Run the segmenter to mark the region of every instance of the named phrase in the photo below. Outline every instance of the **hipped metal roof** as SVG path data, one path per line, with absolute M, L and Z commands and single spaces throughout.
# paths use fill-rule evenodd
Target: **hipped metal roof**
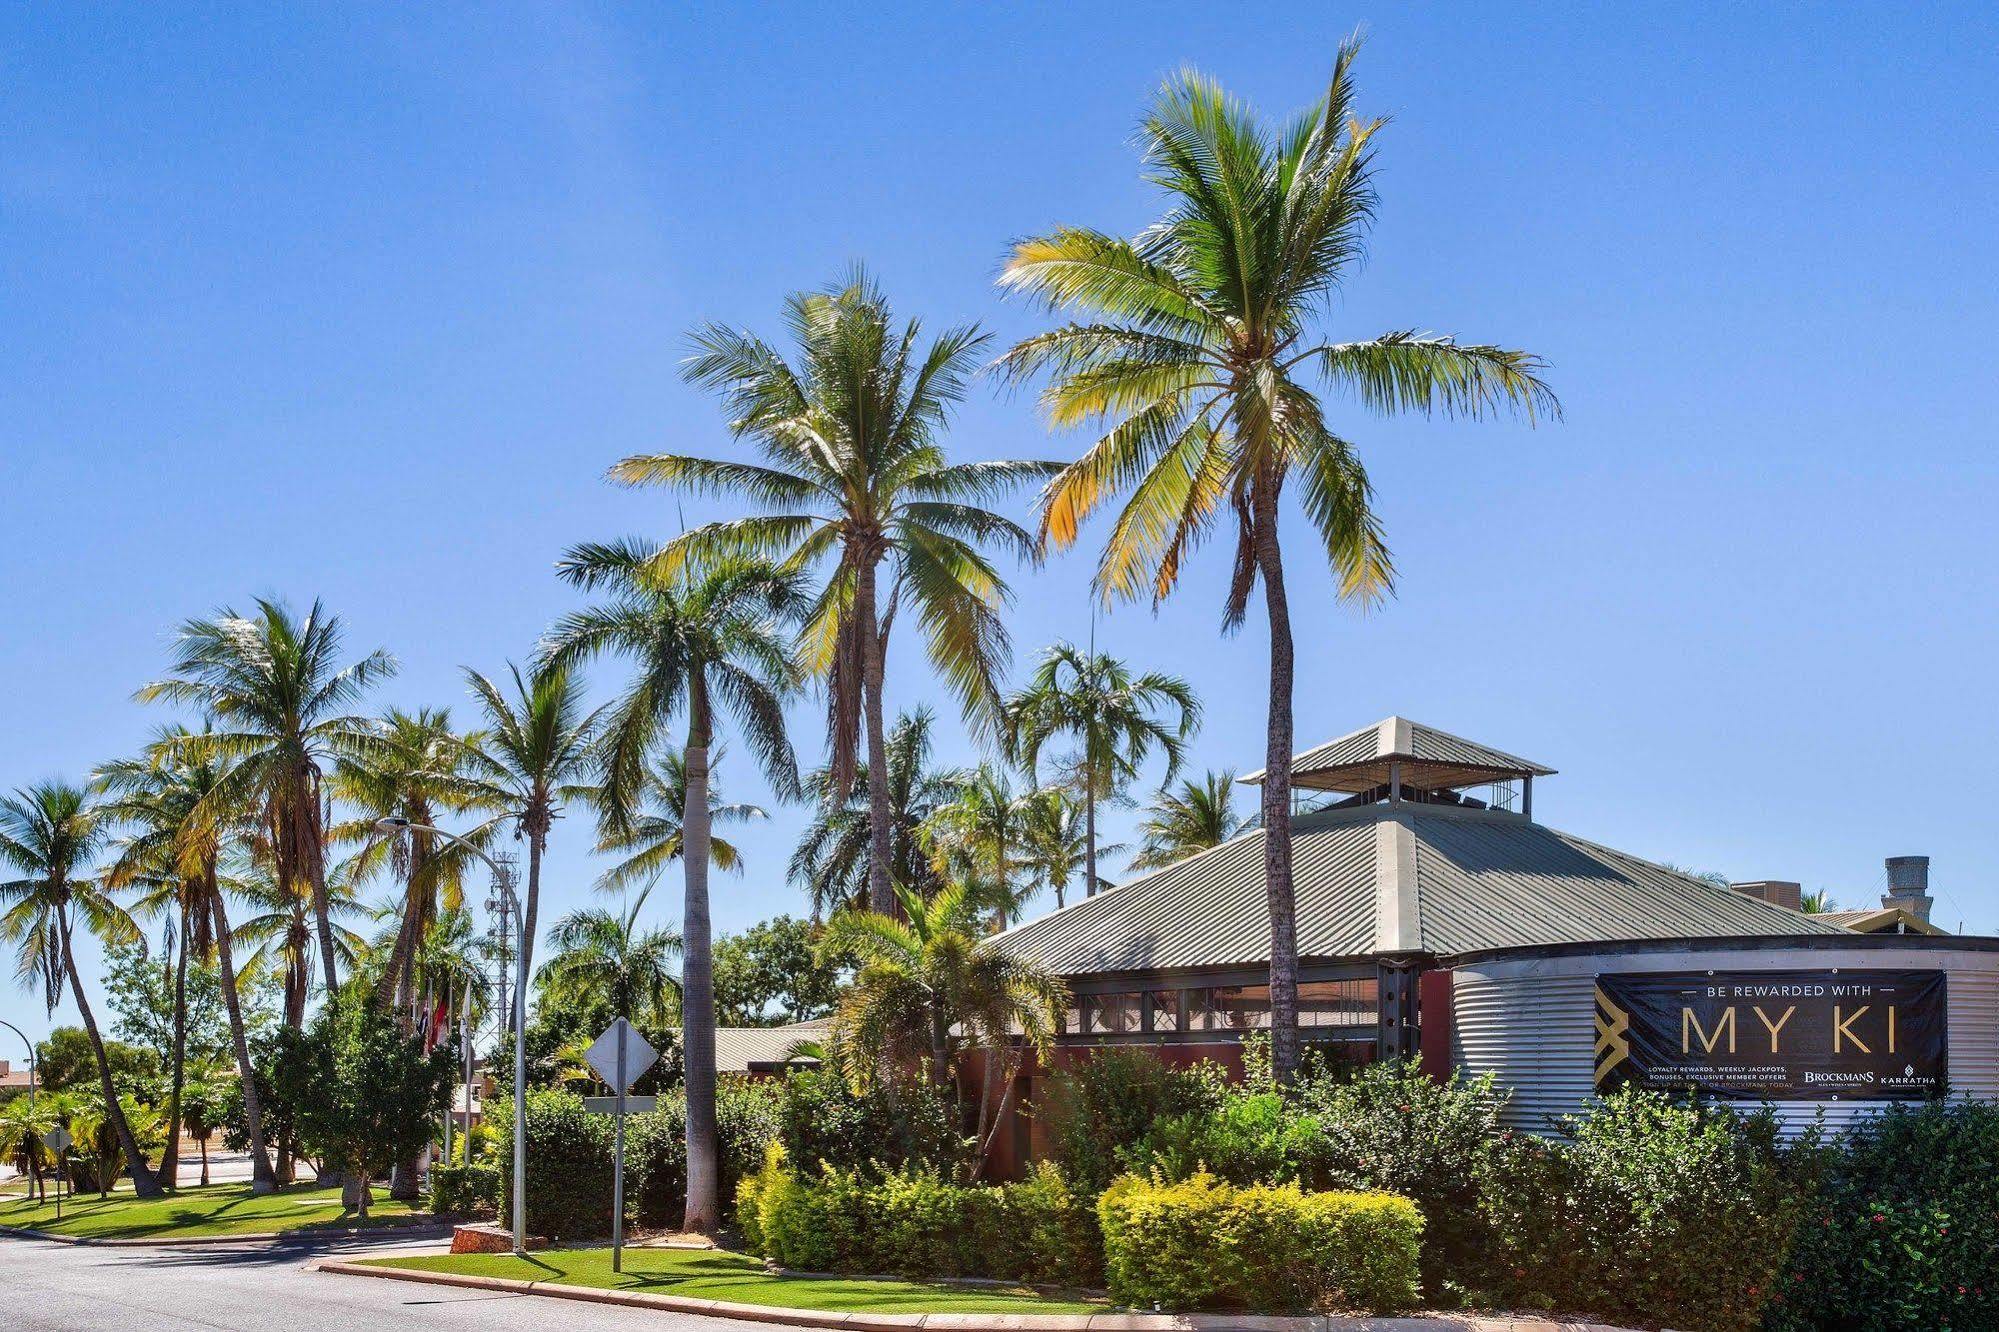
M 1522 777 L 1554 775 L 1554 769 L 1399 716 L 1394 716 L 1293 756 L 1291 763 L 1293 784 L 1310 789 L 1356 792 L 1387 784 L 1390 778 L 1390 762 L 1399 763 L 1402 783 L 1434 790 L 1454 789 Z M 1260 783 L 1264 769 L 1241 777 L 1245 783 Z
M 1298 816 L 1292 833 L 1299 956 L 1329 960 L 1384 954 L 1422 953 L 1442 957 L 1502 947 L 1569 942 L 1845 933 L 1840 927 L 1539 825 L 1516 814 L 1451 806 L 1406 803 L 1365 805 Z M 1268 963 L 1269 924 L 1264 882 L 1262 834 L 1259 830 L 1016 927 L 1000 938 L 1005 946 L 1063 975 Z

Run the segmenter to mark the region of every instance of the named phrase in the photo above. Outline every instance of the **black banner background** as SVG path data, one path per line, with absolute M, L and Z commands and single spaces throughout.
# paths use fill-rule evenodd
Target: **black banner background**
M 1824 970 L 1802 971 L 1637 973 L 1597 976 L 1595 1072 L 1599 1092 L 1630 1084 L 1664 1091 L 1697 1089 L 1716 1097 L 1737 1100 L 1919 1100 L 1941 1095 L 1947 1087 L 1946 978 L 1940 970 Z

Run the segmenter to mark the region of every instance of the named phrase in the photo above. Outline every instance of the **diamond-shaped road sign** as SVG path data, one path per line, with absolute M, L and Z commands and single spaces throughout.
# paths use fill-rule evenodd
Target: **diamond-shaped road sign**
M 58 1126 L 41 1136 L 42 1141 L 50 1151 L 60 1153 L 66 1150 L 72 1143 L 71 1135 L 65 1128 Z
M 659 1058 L 658 1052 L 623 1018 L 619 1017 L 593 1042 L 586 1054 L 586 1060 L 599 1077 L 611 1087 L 613 1091 L 628 1090 Z

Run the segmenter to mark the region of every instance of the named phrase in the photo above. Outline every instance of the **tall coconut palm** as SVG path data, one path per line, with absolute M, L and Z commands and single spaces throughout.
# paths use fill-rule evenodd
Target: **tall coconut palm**
M 218 754 L 235 760 L 228 799 L 257 808 L 281 884 L 303 883 L 310 894 L 328 1001 L 338 992 L 336 943 L 327 893 L 323 776 L 341 742 L 369 733 L 368 722 L 347 712 L 371 686 L 395 673 L 396 661 L 381 649 L 343 666 L 341 623 L 316 600 L 302 620 L 280 603 L 260 598 L 253 617 L 225 609 L 212 619 L 186 621 L 176 640 L 171 675 L 138 691 L 141 701 L 166 701 L 196 708 L 222 729 L 189 737 L 179 743 L 196 755 Z
M 67 982 L 98 1066 L 104 1110 L 140 1197 L 161 1197 L 164 1191 L 146 1161 L 114 1086 L 103 1042 L 76 965 L 73 931 L 76 918 L 107 941 L 136 941 L 138 928 L 92 875 L 92 863 L 108 841 L 108 823 L 81 787 L 50 780 L 0 799 L 0 860 L 23 876 L 0 884 L 0 940 L 17 948 L 17 976 L 24 986 L 39 990 L 51 1015 Z
M 252 950 L 241 971 L 244 986 L 272 975 L 281 977 L 283 1022 L 302 1029 L 316 970 L 311 904 L 302 884 L 282 884 L 263 857 L 244 851 L 221 880 L 222 889 L 244 901 L 250 913 L 230 932 L 220 929 L 222 896 L 218 895 L 218 947 L 225 938 Z M 357 922 L 367 914 L 349 878 L 338 870 L 328 878 L 327 902 L 332 921 L 337 962 L 349 970 L 366 945 L 363 936 L 348 922 Z
M 681 983 L 672 966 L 684 952 L 681 937 L 669 929 L 640 930 L 637 924 L 638 906 L 635 902 L 620 914 L 600 909 L 583 909 L 562 917 L 550 934 L 550 956 L 536 979 L 552 996 L 585 1003 L 606 1003 L 614 1014 L 642 1026 L 670 1026 L 680 1010 Z
M 424 829 L 436 826 L 444 815 L 466 811 L 478 803 L 463 777 L 468 746 L 452 727 L 448 709 L 422 708 L 413 713 L 391 707 L 372 730 L 343 736 L 332 788 L 337 797 L 354 807 L 361 817 L 332 829 L 332 840 L 362 843 L 350 871 L 357 884 L 384 868 L 402 883 L 403 895 L 396 912 L 398 929 L 382 970 L 381 987 L 401 1014 L 410 1012 L 416 987 L 411 978 L 412 958 L 439 916 L 462 906 L 464 877 L 473 854 L 466 841 L 440 839 Z M 412 824 L 408 837 L 382 838 L 375 834 L 376 821 L 387 816 L 405 818 Z
M 1208 772 L 1200 780 L 1184 780 L 1176 791 L 1163 788 L 1152 801 L 1139 829 L 1143 845 L 1129 865 L 1134 870 L 1158 869 L 1230 840 L 1245 828 L 1245 819 L 1235 811 L 1233 802 L 1234 772 Z
M 465 749 L 468 794 L 480 807 L 498 811 L 496 824 L 512 823 L 516 837 L 528 841 L 527 889 L 522 906 L 520 969 L 531 970 L 538 917 L 542 866 L 553 824 L 569 800 L 589 797 L 601 712 L 586 710 L 582 683 L 562 664 L 540 664 L 524 672 L 509 664 L 510 690 L 476 671 L 466 670 L 468 684 L 484 715 L 486 726 Z
M 963 884 L 953 883 L 926 900 L 903 888 L 901 918 L 868 911 L 844 910 L 832 918 L 818 946 L 822 957 L 855 968 L 854 981 L 844 992 L 834 1016 L 828 1050 L 834 1065 L 857 1091 L 867 1088 L 884 1070 L 921 1065 L 936 1088 L 955 1088 L 962 1111 L 966 1089 L 957 1076 L 960 1054 L 982 1051 L 989 1057 L 982 1087 L 1002 1086 L 1010 1093 L 1019 1062 L 1027 1050 L 1046 1060 L 1068 996 L 1061 980 L 1037 965 L 995 944 L 979 925 L 979 908 Z M 988 1146 L 989 1098 L 981 1095 L 977 1139 L 982 1153 Z M 1005 1071 L 994 1078 L 991 1058 L 997 1052 Z
M 98 773 L 98 784 L 109 793 L 107 813 L 131 828 L 106 879 L 111 888 L 145 884 L 133 910 L 140 915 L 166 913 L 178 924 L 178 962 L 174 973 L 175 1015 L 170 1089 L 164 1117 L 167 1141 L 159 1172 L 165 1187 L 176 1187 L 185 1078 L 186 972 L 189 956 L 216 959 L 244 1101 L 254 1192 L 268 1192 L 276 1182 L 262 1127 L 262 1108 L 257 1094 L 218 868 L 225 849 L 240 827 L 244 811 L 228 803 L 232 764 L 214 751 L 201 753 L 182 743 L 191 733 L 182 727 L 164 728 L 142 757 L 109 764 Z
M 814 771 L 805 784 L 813 796 L 814 815 L 791 858 L 788 874 L 808 894 L 815 919 L 846 906 L 871 906 L 875 845 L 872 820 L 871 772 L 858 773 L 841 794 L 831 764 Z M 924 826 L 937 812 L 957 798 L 965 775 L 960 770 L 932 768 L 934 714 L 925 707 L 900 715 L 886 739 L 886 787 L 889 803 L 888 873 L 891 883 L 902 885 L 927 898 L 943 885 L 925 845 Z
M 621 858 L 597 880 L 603 891 L 623 893 L 636 886 L 640 891 L 632 906 L 642 903 L 662 874 L 684 856 L 687 767 L 684 752 L 668 745 L 650 765 L 642 779 L 640 796 L 626 819 L 615 817 L 603 830 L 596 850 L 618 854 Z M 724 802 L 711 780 L 709 795 L 709 826 L 765 819 L 768 813 L 756 805 Z M 710 835 L 710 854 L 713 867 L 726 873 L 741 870 L 741 853 L 732 842 Z M 711 758 L 711 770 L 719 766 L 724 752 L 718 748 Z
M 954 798 L 931 814 L 923 823 L 923 834 L 939 876 L 968 884 L 981 905 L 992 911 L 994 929 L 1005 930 L 1008 919 L 1017 912 L 1023 895 L 1022 872 L 1027 860 L 1027 824 L 1033 792 L 1018 793 L 1006 770 L 984 762 L 962 779 Z
M 1066 904 L 1066 888 L 1085 864 L 1088 850 L 1084 825 L 1083 801 L 1073 792 L 1059 785 L 1039 788 L 1026 797 L 1023 822 L 1025 866 L 1034 889 L 1053 890 L 1058 910 Z M 1105 854 L 1115 854 L 1119 847 L 1107 846 L 1097 848 Z
M 697 331 L 685 378 L 721 395 L 733 434 L 756 445 L 764 465 L 671 454 L 627 457 L 610 471 L 616 480 L 727 495 L 763 512 L 695 528 L 665 546 L 661 571 L 670 574 L 689 558 L 775 557 L 800 572 L 823 564 L 832 566 L 801 638 L 801 660 L 810 672 L 827 680 L 831 788 L 842 801 L 859 768 L 861 730 L 865 727 L 871 838 L 870 897 L 875 910 L 893 911 L 883 678 L 889 628 L 899 604 L 910 604 L 931 662 L 976 726 L 992 720 L 1009 644 L 998 612 L 1011 593 L 981 548 L 994 545 L 1031 560 L 1035 547 L 1022 527 L 983 506 L 1053 472 L 1053 464 L 1033 462 L 949 463 L 939 441 L 989 338 L 974 325 L 959 326 L 924 345 L 917 320 L 898 326 L 882 289 L 858 269 L 823 292 L 792 295 L 783 318 L 798 347 L 795 362 L 752 333 L 712 324 Z
M 574 548 L 560 566 L 565 577 L 581 587 L 609 591 L 608 602 L 563 616 L 551 630 L 545 650 L 557 666 L 607 654 L 625 658 L 634 672 L 605 725 L 603 797 L 607 822 L 615 831 L 629 826 L 631 811 L 648 775 L 647 758 L 663 743 L 665 726 L 677 714 L 685 713 L 683 826 L 684 908 L 683 1034 L 687 1148 L 686 1230 L 706 1233 L 719 1223 L 719 1164 L 715 1115 L 715 1021 L 708 877 L 711 857 L 709 760 L 719 713 L 729 717 L 780 798 L 798 793 L 796 760 L 785 732 L 783 702 L 796 683 L 787 637 L 808 604 L 798 575 L 762 561 L 729 558 L 663 575 L 656 551 L 633 541 Z
M 1344 432 L 1326 419 L 1312 377 L 1373 413 L 1434 412 L 1477 418 L 1508 408 L 1532 419 L 1560 412 L 1534 355 L 1403 330 L 1353 341 L 1324 336 L 1333 300 L 1363 259 L 1376 202 L 1372 178 L 1374 139 L 1383 122 L 1355 117 L 1351 74 L 1356 45 L 1342 46 L 1325 97 L 1278 131 L 1211 81 L 1190 71 L 1167 82 L 1142 124 L 1146 179 L 1165 195 L 1166 215 L 1132 240 L 1073 226 L 1015 244 L 999 282 L 1079 321 L 1021 341 L 1001 361 L 1008 378 L 1050 376 L 1041 402 L 1054 425 L 1109 427 L 1042 492 L 1041 539 L 1055 547 L 1075 542 L 1080 525 L 1112 494 L 1130 492 L 1106 540 L 1095 578 L 1105 600 L 1171 594 L 1190 553 L 1222 521 L 1233 531 L 1234 573 L 1222 616 L 1226 628 L 1239 626 L 1260 580 L 1271 639 L 1262 824 L 1271 942 L 1273 1061 L 1281 1077 L 1297 1067 L 1296 948 L 1290 837 L 1293 646 L 1278 520 L 1287 481 L 1343 597 L 1368 604 L 1391 591 L 1393 571 L 1364 467 Z
M 1171 781 L 1182 759 L 1184 742 L 1198 727 L 1201 707 L 1189 684 L 1179 677 L 1153 672 L 1135 676 L 1125 663 L 1107 654 L 1086 651 L 1066 642 L 1049 647 L 1026 686 L 1007 701 L 1007 723 L 1010 742 L 1030 771 L 1038 769 L 1042 752 L 1054 737 L 1071 737 L 1078 749 L 1062 764 L 1083 802 L 1086 846 L 1085 879 L 1086 897 L 1098 890 L 1097 809 L 1102 801 L 1119 798 L 1139 775 L 1145 761 L 1156 751 L 1166 759 L 1164 780 Z

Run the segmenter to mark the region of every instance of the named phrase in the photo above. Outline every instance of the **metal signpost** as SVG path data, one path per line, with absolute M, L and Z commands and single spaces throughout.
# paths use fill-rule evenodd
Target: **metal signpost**
M 42 1142 L 56 1157 L 56 1221 L 61 1221 L 63 1171 L 62 1166 L 65 1153 L 72 1143 L 71 1134 L 63 1127 L 59 1125 L 42 1136 Z
M 625 1119 L 628 1114 L 653 1110 L 657 1097 L 633 1097 L 629 1095 L 631 1085 L 657 1062 L 659 1055 L 623 1016 L 616 1018 L 587 1051 L 586 1060 L 599 1077 L 613 1089 L 613 1096 L 585 1098 L 585 1111 L 614 1115 L 614 1187 L 612 1225 L 613 1272 L 622 1272 Z

